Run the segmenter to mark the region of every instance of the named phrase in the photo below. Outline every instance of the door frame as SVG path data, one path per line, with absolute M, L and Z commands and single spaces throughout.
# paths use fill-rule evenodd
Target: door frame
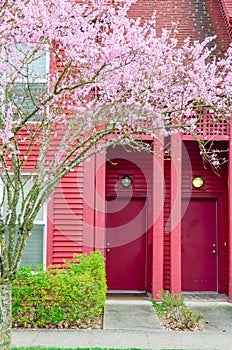
M 190 195 L 186 193 L 182 193 L 182 200 L 201 199 L 214 199 L 218 202 L 216 203 L 217 215 L 216 221 L 217 227 L 217 232 L 216 236 L 217 240 L 217 292 L 220 294 L 226 293 L 225 288 L 225 278 L 224 253 L 225 247 L 224 242 L 227 242 L 228 239 L 224 240 L 224 224 L 223 195 L 220 193 L 201 193 L 192 193 Z M 181 274 L 182 276 L 182 269 Z M 182 207 L 182 201 L 181 204 Z M 182 237 L 181 240 L 182 243 Z
M 139 193 L 133 192 L 132 196 L 130 197 L 129 197 L 127 192 L 125 191 L 119 191 L 116 196 L 115 193 L 109 193 L 111 192 L 106 193 L 105 203 L 105 207 L 106 206 L 107 200 L 111 198 L 126 199 L 128 198 L 133 199 L 144 199 L 146 208 L 146 250 L 145 273 L 145 282 L 146 292 L 151 292 L 152 270 L 152 224 L 151 226 L 152 218 L 152 197 L 150 192 L 145 193 L 141 192 Z M 107 228 L 105 229 L 105 233 L 104 242 L 105 240 L 104 249 L 104 254 L 105 260 L 107 255 L 106 250 Z M 107 214 L 106 207 L 105 209 L 105 222 L 107 221 L 107 217 L 106 219 Z

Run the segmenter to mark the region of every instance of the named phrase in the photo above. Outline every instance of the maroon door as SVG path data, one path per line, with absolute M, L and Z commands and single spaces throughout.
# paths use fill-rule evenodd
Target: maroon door
M 107 199 L 107 216 L 106 223 L 107 227 L 106 240 L 106 266 L 107 284 L 109 290 L 135 290 L 146 291 L 146 203 L 145 199 L 138 199 L 132 198 L 128 199 L 124 198 Z
M 217 199 L 191 199 L 190 202 L 184 199 L 182 206 L 183 211 L 182 230 L 182 291 L 217 291 Z

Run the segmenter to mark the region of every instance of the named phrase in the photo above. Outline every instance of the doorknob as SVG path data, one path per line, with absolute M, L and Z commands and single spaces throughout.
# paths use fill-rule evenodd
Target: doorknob
M 216 254 L 216 250 L 213 250 L 212 253 L 215 254 Z
M 110 252 L 110 248 L 107 248 L 106 251 L 108 254 Z

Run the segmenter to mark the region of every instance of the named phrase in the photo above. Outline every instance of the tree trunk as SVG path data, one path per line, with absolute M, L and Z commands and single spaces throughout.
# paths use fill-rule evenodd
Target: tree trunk
M 10 350 L 11 348 L 12 336 L 12 285 L 11 281 L 2 281 L 3 284 L 0 284 L 0 349 L 3 350 Z

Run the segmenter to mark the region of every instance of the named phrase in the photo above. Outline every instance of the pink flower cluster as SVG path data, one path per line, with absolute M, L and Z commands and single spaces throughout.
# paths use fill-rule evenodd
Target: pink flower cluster
M 1 11 L 0 30 L 0 68 L 7 76 L 0 81 L 1 91 L 5 91 L 5 98 L 1 99 L 2 108 L 8 111 L 6 118 L 1 114 L 1 122 L 0 139 L 3 144 L 8 144 L 15 133 L 20 131 L 22 127 L 32 121 L 14 98 L 8 99 L 18 81 L 32 83 L 27 74 L 27 67 L 40 58 L 41 51 L 48 50 L 50 59 L 46 77 L 50 89 L 39 98 L 30 97 L 30 85 L 27 93 L 34 103 L 34 109 L 42 115 L 41 135 L 53 128 L 54 134 L 59 128 L 69 130 L 69 122 L 72 118 L 71 141 L 66 143 L 70 146 L 74 139 L 74 133 L 81 135 L 95 131 L 96 125 L 117 125 L 119 132 L 123 133 L 126 125 L 130 128 L 156 137 L 158 129 L 160 134 L 166 136 L 179 131 L 194 133 L 197 126 L 199 110 L 210 110 L 215 119 L 229 119 L 232 111 L 232 73 L 231 68 L 232 46 L 223 58 L 214 57 L 213 37 L 207 38 L 202 42 L 192 42 L 187 38 L 182 44 L 178 42 L 176 31 L 163 30 L 161 35 L 157 37 L 155 17 L 146 22 L 128 17 L 129 8 L 136 0 L 118 0 L 111 2 L 104 0 L 92 0 L 85 2 L 73 0 L 8 0 Z M 13 104 L 15 108 L 18 128 L 14 129 L 12 122 L 12 112 L 8 107 Z M 27 50 L 17 50 L 17 59 L 11 59 L 18 44 L 26 44 Z M 57 156 L 56 163 L 61 155 L 60 151 Z M 40 142 L 38 135 L 36 141 Z

